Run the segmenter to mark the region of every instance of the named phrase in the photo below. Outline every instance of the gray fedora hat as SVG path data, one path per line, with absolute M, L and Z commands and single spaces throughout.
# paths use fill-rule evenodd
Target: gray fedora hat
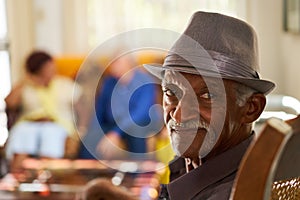
M 199 11 L 193 15 L 188 26 L 184 32 L 175 43 L 169 51 L 165 59 L 163 66 L 152 64 L 143 64 L 147 70 L 158 77 L 163 78 L 164 71 L 168 69 L 211 77 L 218 77 L 235 81 L 248 86 L 262 93 L 266 94 L 274 89 L 275 84 L 270 81 L 261 79 L 259 75 L 258 53 L 256 33 L 251 26 L 241 20 L 231 17 L 216 13 L 211 13 Z

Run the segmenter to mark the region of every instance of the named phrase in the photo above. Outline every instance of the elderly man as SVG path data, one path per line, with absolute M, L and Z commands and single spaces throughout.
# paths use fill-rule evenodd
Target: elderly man
M 185 163 L 184 174 L 162 187 L 160 199 L 176 199 L 180 200 L 191 199 L 203 199 L 216 200 L 229 199 L 231 190 L 238 166 L 251 140 L 253 134 L 252 127 L 254 121 L 259 117 L 263 110 L 266 102 L 265 95 L 271 91 L 275 86 L 272 82 L 259 78 L 258 54 L 256 36 L 254 30 L 246 23 L 234 18 L 215 13 L 197 12 L 193 16 L 187 28 L 170 50 L 165 60 L 163 67 L 155 66 L 144 66 L 152 73 L 162 77 L 164 119 L 168 129 L 174 150 L 179 158 L 171 164 L 170 168 L 176 171 L 181 162 Z

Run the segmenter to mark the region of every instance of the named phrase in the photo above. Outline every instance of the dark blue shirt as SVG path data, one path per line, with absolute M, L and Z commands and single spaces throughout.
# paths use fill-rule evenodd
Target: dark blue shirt
M 154 109 L 149 113 L 151 107 L 156 104 L 156 86 L 151 76 L 138 70 L 136 70 L 130 82 L 121 84 L 117 79 L 111 76 L 106 77 L 103 82 L 99 97 L 96 102 L 96 114 L 100 125 L 104 130 L 104 132 L 115 131 L 121 136 L 125 138 L 127 134 L 138 137 L 145 137 L 150 133 L 156 130 L 160 121 L 158 111 Z M 150 125 L 151 119 L 152 117 L 152 122 Z M 150 117 L 149 114 L 153 114 Z
M 84 141 L 85 146 L 82 146 L 80 154 L 80 158 L 93 158 L 90 152 L 95 153 L 95 149 L 102 135 L 111 131 L 115 131 L 125 140 L 128 151 L 135 153 L 146 153 L 146 139 L 150 134 L 159 132 L 159 130 L 162 126 L 163 121 L 160 111 L 153 105 L 157 104 L 157 88 L 158 86 L 154 79 L 149 75 L 139 70 L 135 70 L 134 73 L 129 82 L 123 83 L 116 78 L 111 76 L 105 77 L 103 81 L 95 104 L 96 114 L 92 120 L 88 131 Z M 87 152 L 85 148 L 89 148 Z

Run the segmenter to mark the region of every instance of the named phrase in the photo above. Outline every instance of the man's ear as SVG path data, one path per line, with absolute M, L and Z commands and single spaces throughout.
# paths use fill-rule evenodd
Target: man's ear
M 243 118 L 244 119 L 243 122 L 246 123 L 251 123 L 258 119 L 259 115 L 260 116 L 264 109 L 266 104 L 266 98 L 264 94 L 259 93 L 255 93 L 249 97 L 245 105 L 245 112 Z

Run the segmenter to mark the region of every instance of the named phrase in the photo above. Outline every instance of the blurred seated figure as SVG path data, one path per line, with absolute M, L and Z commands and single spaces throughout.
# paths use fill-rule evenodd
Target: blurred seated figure
M 80 88 L 73 93 L 74 82 L 70 79 L 56 75 L 56 67 L 54 62 L 52 56 L 45 52 L 41 51 L 33 51 L 28 57 L 26 61 L 26 74 L 25 78 L 17 83 L 5 100 L 7 105 L 7 110 L 20 110 L 19 116 L 17 120 L 10 129 L 10 135 L 7 142 L 6 150 L 7 158 L 11 160 L 11 172 L 20 170 L 22 162 L 28 155 L 32 155 L 45 158 L 62 158 L 64 155 L 66 138 L 75 131 L 73 123 L 72 102 L 76 102 L 79 98 L 80 94 Z
M 128 191 L 112 184 L 112 182 L 106 179 L 102 178 L 97 178 L 87 183 L 80 198 L 77 199 L 80 200 L 137 200 L 137 198 L 132 194 Z
M 147 152 L 146 138 L 151 134 L 159 132 L 160 125 L 162 125 L 161 118 L 159 112 L 152 106 L 156 104 L 157 87 L 152 76 L 148 74 L 139 68 L 134 67 L 134 61 L 130 54 L 119 57 L 109 66 L 107 75 L 103 78 L 95 105 L 96 113 L 92 119 L 86 135 L 83 139 L 83 144 L 79 154 L 79 158 L 92 159 L 96 157 L 100 159 L 123 158 L 130 158 L 138 159 L 144 156 L 142 154 Z

